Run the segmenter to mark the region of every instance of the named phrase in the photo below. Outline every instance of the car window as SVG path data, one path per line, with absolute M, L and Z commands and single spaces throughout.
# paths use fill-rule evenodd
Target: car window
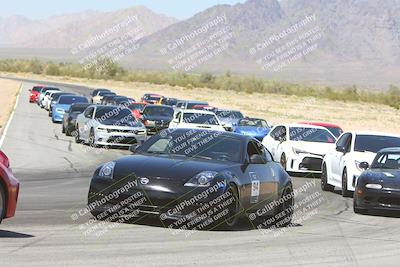
M 271 134 L 272 138 L 277 141 L 283 140 L 281 141 L 286 141 L 286 127 L 284 126 L 279 126 L 277 127 L 276 127 L 274 131 Z
M 84 116 L 88 118 L 92 118 L 93 113 L 94 109 L 94 107 L 91 107 L 85 110 L 87 111 L 84 112 Z
M 265 163 L 267 159 L 266 156 L 266 151 L 263 146 L 263 145 L 255 141 L 252 140 L 248 142 L 247 149 L 247 155 L 249 159 L 254 155 L 259 155 L 265 159 Z

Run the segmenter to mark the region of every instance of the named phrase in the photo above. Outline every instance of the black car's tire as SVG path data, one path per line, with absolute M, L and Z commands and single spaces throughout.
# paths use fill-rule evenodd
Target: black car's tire
M 95 135 L 93 127 L 90 131 L 89 140 L 89 146 L 92 146 L 90 147 L 96 148 L 97 146 L 95 142 Z
M 5 190 L 0 182 L 0 223 L 1 223 L 5 216 L 6 212 L 6 206 L 7 208 L 6 201 L 6 195 Z
M 66 132 L 66 130 L 64 124 L 62 126 L 62 133 L 65 134 Z
M 82 143 L 81 139 L 80 141 L 79 127 L 77 124 L 76 130 L 77 128 L 75 135 L 75 142 L 79 144 L 80 143 Z
M 280 161 L 280 163 L 284 170 L 288 169 L 287 168 L 287 161 L 285 153 L 284 152 L 281 156 Z
M 356 197 L 354 197 L 353 202 L 353 209 L 354 213 L 359 214 L 365 215 L 368 214 L 368 210 L 367 209 L 359 208 L 357 204 L 356 203 Z
M 72 136 L 71 126 L 69 125 L 68 124 L 65 130 L 66 137 L 67 136 Z
M 285 187 L 285 188 L 282 193 L 281 198 L 283 198 L 284 202 L 279 206 L 278 210 L 278 214 L 282 213 L 283 216 L 280 216 L 280 219 L 276 221 L 275 225 L 278 227 L 285 227 L 291 224 L 294 211 L 294 201 L 293 188 L 291 184 L 290 184 Z
M 236 227 L 240 218 L 240 206 L 239 195 L 237 187 L 234 185 L 230 184 L 228 189 L 227 192 L 228 192 L 233 196 L 229 196 L 233 198 L 233 199 L 232 203 L 228 206 L 228 213 L 224 218 L 224 226 L 229 229 L 232 229 Z
M 348 192 L 347 184 L 348 180 L 347 173 L 347 169 L 345 168 L 343 172 L 342 179 L 342 196 L 348 198 L 346 197 L 351 197 L 352 195 L 352 194 L 349 190 Z
M 328 184 L 327 173 L 327 168 L 325 164 L 324 164 L 322 168 L 321 179 L 321 189 L 324 191 L 328 191 L 332 192 L 334 190 L 334 186 Z
M 48 116 L 51 117 L 52 117 L 52 115 L 49 111 Z

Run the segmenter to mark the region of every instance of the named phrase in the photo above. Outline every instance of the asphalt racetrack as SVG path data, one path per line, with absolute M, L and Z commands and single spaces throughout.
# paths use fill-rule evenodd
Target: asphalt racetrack
M 318 179 L 294 178 L 294 185 L 299 191 L 295 201 L 298 205 L 292 227 L 276 229 L 258 228 L 248 222 L 236 231 L 176 231 L 166 228 L 154 218 L 120 224 L 91 222 L 88 215 L 81 216 L 78 212 L 86 206 L 89 183 L 94 170 L 100 164 L 131 153 L 125 150 L 98 151 L 74 142 L 73 138 L 61 134 L 61 125 L 52 123 L 47 113 L 36 105 L 28 103 L 28 90 L 35 84 L 25 81 L 16 111 L 1 149 L 9 156 L 14 174 L 22 182 L 16 216 L 0 224 L 0 266 L 150 266 L 331 266 L 399 266 L 400 256 L 400 219 L 395 216 L 357 215 L 353 213 L 352 198 L 344 198 L 338 193 L 321 192 Z M 63 90 L 89 95 L 90 89 L 77 86 L 63 86 Z M 87 229 L 96 225 L 98 230 L 88 234 Z

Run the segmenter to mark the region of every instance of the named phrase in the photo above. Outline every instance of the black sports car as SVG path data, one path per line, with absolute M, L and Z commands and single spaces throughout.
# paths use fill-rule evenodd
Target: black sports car
M 146 127 L 148 134 L 151 134 L 156 133 L 160 131 L 169 127 L 169 125 L 173 118 L 174 113 L 174 109 L 170 106 L 162 105 L 148 105 L 143 109 L 142 113 L 142 117 L 141 118 L 143 123 Z
M 279 218 L 285 222 L 280 225 L 286 225 L 290 223 L 292 216 L 293 204 L 291 179 L 278 163 L 274 162 L 269 152 L 256 140 L 250 137 L 226 132 L 186 129 L 165 130 L 152 137 L 140 146 L 133 150 L 134 154 L 102 165 L 95 172 L 91 181 L 88 199 L 88 210 L 98 219 L 103 219 L 108 216 L 134 214 L 134 217 L 146 215 L 158 216 L 162 221 L 173 221 L 174 225 L 186 229 L 210 229 L 206 226 L 222 224 L 230 228 L 237 224 L 238 219 L 249 214 L 256 214 L 261 217 L 280 214 Z
M 362 173 L 358 179 L 354 195 L 354 213 L 366 213 L 370 210 L 395 210 L 400 211 L 400 148 L 387 148 L 378 152 L 371 166 L 369 168 L 368 163 L 364 162 L 360 164 L 360 167 L 368 169 Z
M 74 131 L 75 131 L 76 119 L 78 115 L 84 112 L 87 107 L 91 105 L 92 104 L 84 103 L 75 103 L 77 104 L 72 104 L 70 108 L 64 115 L 62 125 L 62 133 L 64 133 L 68 136 L 71 136 Z

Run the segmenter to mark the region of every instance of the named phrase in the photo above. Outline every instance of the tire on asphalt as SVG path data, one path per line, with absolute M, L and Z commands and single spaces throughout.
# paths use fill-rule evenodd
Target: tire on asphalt
M 334 186 L 333 186 L 329 184 L 328 185 L 327 172 L 326 164 L 323 164 L 321 176 L 321 189 L 324 191 L 330 191 L 330 192 L 334 191 Z
M 6 206 L 7 208 L 6 201 L 6 194 L 5 189 L 4 189 L 2 184 L 0 182 L 0 223 L 1 223 L 5 216 L 6 212 Z
M 352 196 L 352 192 L 348 190 L 347 185 L 348 184 L 347 169 L 345 168 L 343 172 L 342 179 L 342 196 L 345 197 L 350 197 Z

